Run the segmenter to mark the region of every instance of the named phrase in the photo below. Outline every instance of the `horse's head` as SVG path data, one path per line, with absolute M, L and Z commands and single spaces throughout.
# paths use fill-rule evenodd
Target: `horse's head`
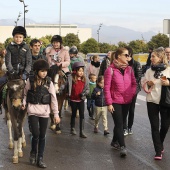
M 20 109 L 22 105 L 22 101 L 24 96 L 24 93 L 25 81 L 21 79 L 14 79 L 12 80 L 8 80 L 7 84 L 8 90 L 8 95 L 11 102 L 11 105 L 16 109 Z
M 63 90 L 64 90 L 67 78 L 66 74 L 65 73 L 62 69 L 62 65 L 58 66 L 57 65 L 53 65 L 50 69 L 49 72 L 49 76 L 51 77 L 54 84 L 55 89 L 56 93 L 56 94 L 60 94 L 62 91 Z

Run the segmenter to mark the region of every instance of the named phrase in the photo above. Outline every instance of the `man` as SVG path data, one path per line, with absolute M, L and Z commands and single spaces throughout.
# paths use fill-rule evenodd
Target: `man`
M 170 63 L 170 47 L 166 47 L 165 50 L 165 51 L 169 65 Z
M 36 60 L 41 59 L 45 59 L 46 61 L 46 57 L 40 54 L 41 42 L 37 39 L 33 39 L 32 41 L 31 39 L 30 46 L 30 47 L 32 55 L 32 64 L 31 71 L 33 66 L 33 65 Z

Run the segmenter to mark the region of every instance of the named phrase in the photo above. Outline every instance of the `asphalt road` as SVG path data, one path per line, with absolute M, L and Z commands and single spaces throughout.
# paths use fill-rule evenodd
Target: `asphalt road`
M 163 159 L 161 161 L 157 161 L 153 160 L 155 153 L 152 142 L 151 135 L 150 126 L 146 110 L 145 93 L 141 91 L 137 99 L 135 115 L 135 119 L 133 129 L 134 134 L 126 137 L 125 138 L 128 154 L 126 158 L 119 158 L 119 152 L 111 148 L 110 144 L 112 137 L 113 121 L 111 116 L 108 112 L 108 122 L 110 134 L 106 138 L 103 134 L 103 129 L 102 122 L 100 122 L 99 133 L 94 135 L 93 130 L 93 120 L 89 119 L 87 111 L 86 112 L 85 127 L 85 131 L 88 137 L 87 139 L 83 139 L 79 137 L 79 135 L 74 136 L 70 135 L 70 117 L 71 113 L 67 111 L 63 111 L 63 116 L 61 126 L 62 130 L 62 134 L 58 135 L 49 129 L 47 131 L 46 147 L 45 149 L 44 160 L 48 166 L 47 169 L 51 170 L 55 169 L 60 170 L 78 170 L 76 169 L 85 170 L 138 170 L 170 170 L 170 133 L 169 131 L 164 144 L 165 150 L 163 155 Z M 9 170 L 29 170 L 40 169 L 37 167 L 29 164 L 30 140 L 30 133 L 28 129 L 27 120 L 25 122 L 25 126 L 24 126 L 27 144 L 26 148 L 23 149 L 24 153 L 24 157 L 19 159 L 19 164 L 13 164 L 12 161 L 13 151 L 8 149 L 8 131 L 7 126 L 3 118 L 5 116 L 0 114 L 0 169 Z M 79 120 L 77 117 L 76 122 L 76 129 L 78 134 L 79 130 Z

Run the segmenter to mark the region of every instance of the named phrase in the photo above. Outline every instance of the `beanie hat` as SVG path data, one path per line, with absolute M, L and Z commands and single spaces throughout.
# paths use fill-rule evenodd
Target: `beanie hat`
M 62 37 L 59 35 L 54 35 L 51 40 L 51 44 L 52 43 L 55 41 L 62 43 Z
M 37 71 L 38 72 L 40 70 L 48 70 L 49 69 L 49 65 L 47 61 L 43 59 L 40 59 L 36 61 L 35 62 L 33 65 L 33 71 Z
M 24 27 L 20 26 L 16 26 L 13 30 L 12 35 L 15 36 L 15 34 L 22 34 L 24 37 L 25 39 L 27 35 L 26 30 Z

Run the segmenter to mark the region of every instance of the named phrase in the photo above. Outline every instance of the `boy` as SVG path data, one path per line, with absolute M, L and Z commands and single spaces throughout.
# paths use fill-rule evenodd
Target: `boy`
M 90 74 L 89 77 L 90 83 L 89 81 L 89 86 L 90 90 L 88 95 L 87 98 L 87 109 L 89 113 L 89 115 L 93 121 L 95 119 L 94 116 L 94 101 L 91 97 L 91 95 L 93 91 L 96 86 L 96 80 L 97 78 L 95 74 Z
M 22 70 L 22 79 L 26 80 L 26 79 L 28 75 L 31 70 L 32 60 L 31 52 L 28 46 L 24 41 L 24 38 L 26 38 L 26 31 L 24 27 L 20 26 L 16 26 L 13 30 L 12 34 L 13 36 L 13 42 L 10 43 L 7 47 L 7 52 L 5 58 L 5 62 L 8 72 L 12 73 L 10 74 L 19 73 L 20 70 Z

